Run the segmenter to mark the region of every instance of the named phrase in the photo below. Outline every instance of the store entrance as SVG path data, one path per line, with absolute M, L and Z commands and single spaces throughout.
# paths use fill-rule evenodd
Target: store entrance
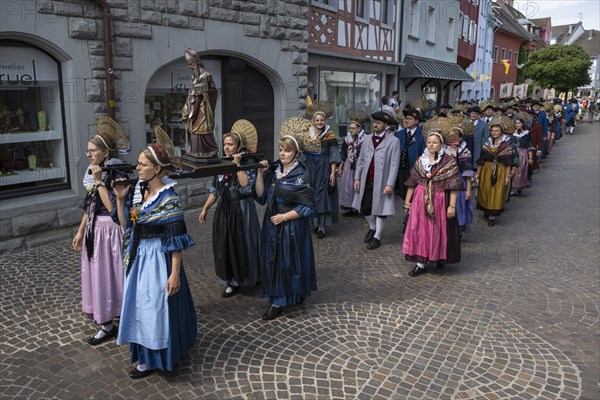
M 222 62 L 224 78 L 222 88 L 223 124 L 226 134 L 237 119 L 245 119 L 253 123 L 258 132 L 258 153 L 262 153 L 267 158 L 272 159 L 274 155 L 274 98 L 272 86 L 268 79 L 260 72 L 241 59 L 233 57 L 223 57 Z
M 220 150 L 222 151 L 222 135 L 229 132 L 234 122 L 239 119 L 246 119 L 254 124 L 258 132 L 258 151 L 271 160 L 274 154 L 274 97 L 272 85 L 264 75 L 240 58 L 202 55 L 201 59 L 205 67 L 211 74 L 218 91 L 217 104 L 214 111 L 215 121 L 214 135 Z M 146 141 L 150 144 L 153 140 L 154 125 L 162 126 L 171 137 L 180 154 L 184 153 L 189 142 L 189 136 L 186 142 L 185 126 L 181 120 L 181 113 L 188 91 L 191 73 L 183 58 L 181 58 L 159 69 L 150 80 L 145 97 Z

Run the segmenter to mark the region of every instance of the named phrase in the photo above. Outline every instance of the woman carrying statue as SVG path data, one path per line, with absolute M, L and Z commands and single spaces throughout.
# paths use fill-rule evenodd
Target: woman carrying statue
M 241 170 L 233 174 L 216 175 L 208 189 L 210 193 L 199 216 L 199 222 L 203 225 L 206 221 L 207 213 L 214 203 L 218 202 L 214 216 L 212 232 L 213 248 L 216 274 L 225 286 L 222 297 L 227 298 L 236 294 L 242 286 L 255 285 L 259 280 L 259 248 L 260 226 L 253 195 L 256 172 Z M 224 155 L 233 158 L 233 162 L 238 166 L 257 162 L 251 159 L 242 160 L 242 153 L 249 154 L 249 147 L 256 148 L 257 136 L 256 128 L 248 121 L 240 120 L 235 122 L 230 133 L 223 136 Z M 251 141 L 252 145 L 247 144 Z

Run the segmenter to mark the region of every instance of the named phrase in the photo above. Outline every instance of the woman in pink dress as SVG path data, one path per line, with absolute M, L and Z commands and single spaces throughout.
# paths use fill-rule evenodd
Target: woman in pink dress
M 426 272 L 425 266 L 429 263 L 440 267 L 447 263 L 455 263 L 460 261 L 460 234 L 456 213 L 457 191 L 463 189 L 458 165 L 453 157 L 449 155 L 443 150 L 444 140 L 441 132 L 448 132 L 431 123 L 431 130 L 426 135 L 426 149 L 412 168 L 410 177 L 405 183 L 408 187 L 404 208 L 409 214 L 402 249 L 406 260 L 417 263 L 408 275 L 415 277 Z

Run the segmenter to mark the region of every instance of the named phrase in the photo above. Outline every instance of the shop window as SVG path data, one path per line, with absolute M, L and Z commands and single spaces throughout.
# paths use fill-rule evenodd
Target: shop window
M 0 198 L 5 199 L 68 188 L 69 172 L 64 128 L 62 82 L 59 62 L 47 53 L 25 43 L 13 41 L 0 41 L 0 164 L 2 168 L 0 176 Z
M 334 113 L 328 123 L 333 131 L 339 134 L 340 138 L 346 135 L 347 119 L 346 112 L 348 108 L 358 108 L 363 110 L 369 114 L 380 109 L 381 105 L 382 75 L 378 74 L 354 72 L 327 70 L 320 70 L 319 75 L 319 100 L 329 102 Z

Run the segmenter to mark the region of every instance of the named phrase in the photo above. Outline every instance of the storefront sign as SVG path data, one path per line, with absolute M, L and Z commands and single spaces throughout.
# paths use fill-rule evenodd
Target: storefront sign
M 0 87 L 5 87 L 10 85 L 17 86 L 33 86 L 38 85 L 40 81 L 58 81 L 57 63 L 51 58 L 39 50 L 29 47 L 25 48 L 21 47 L 0 47 Z

